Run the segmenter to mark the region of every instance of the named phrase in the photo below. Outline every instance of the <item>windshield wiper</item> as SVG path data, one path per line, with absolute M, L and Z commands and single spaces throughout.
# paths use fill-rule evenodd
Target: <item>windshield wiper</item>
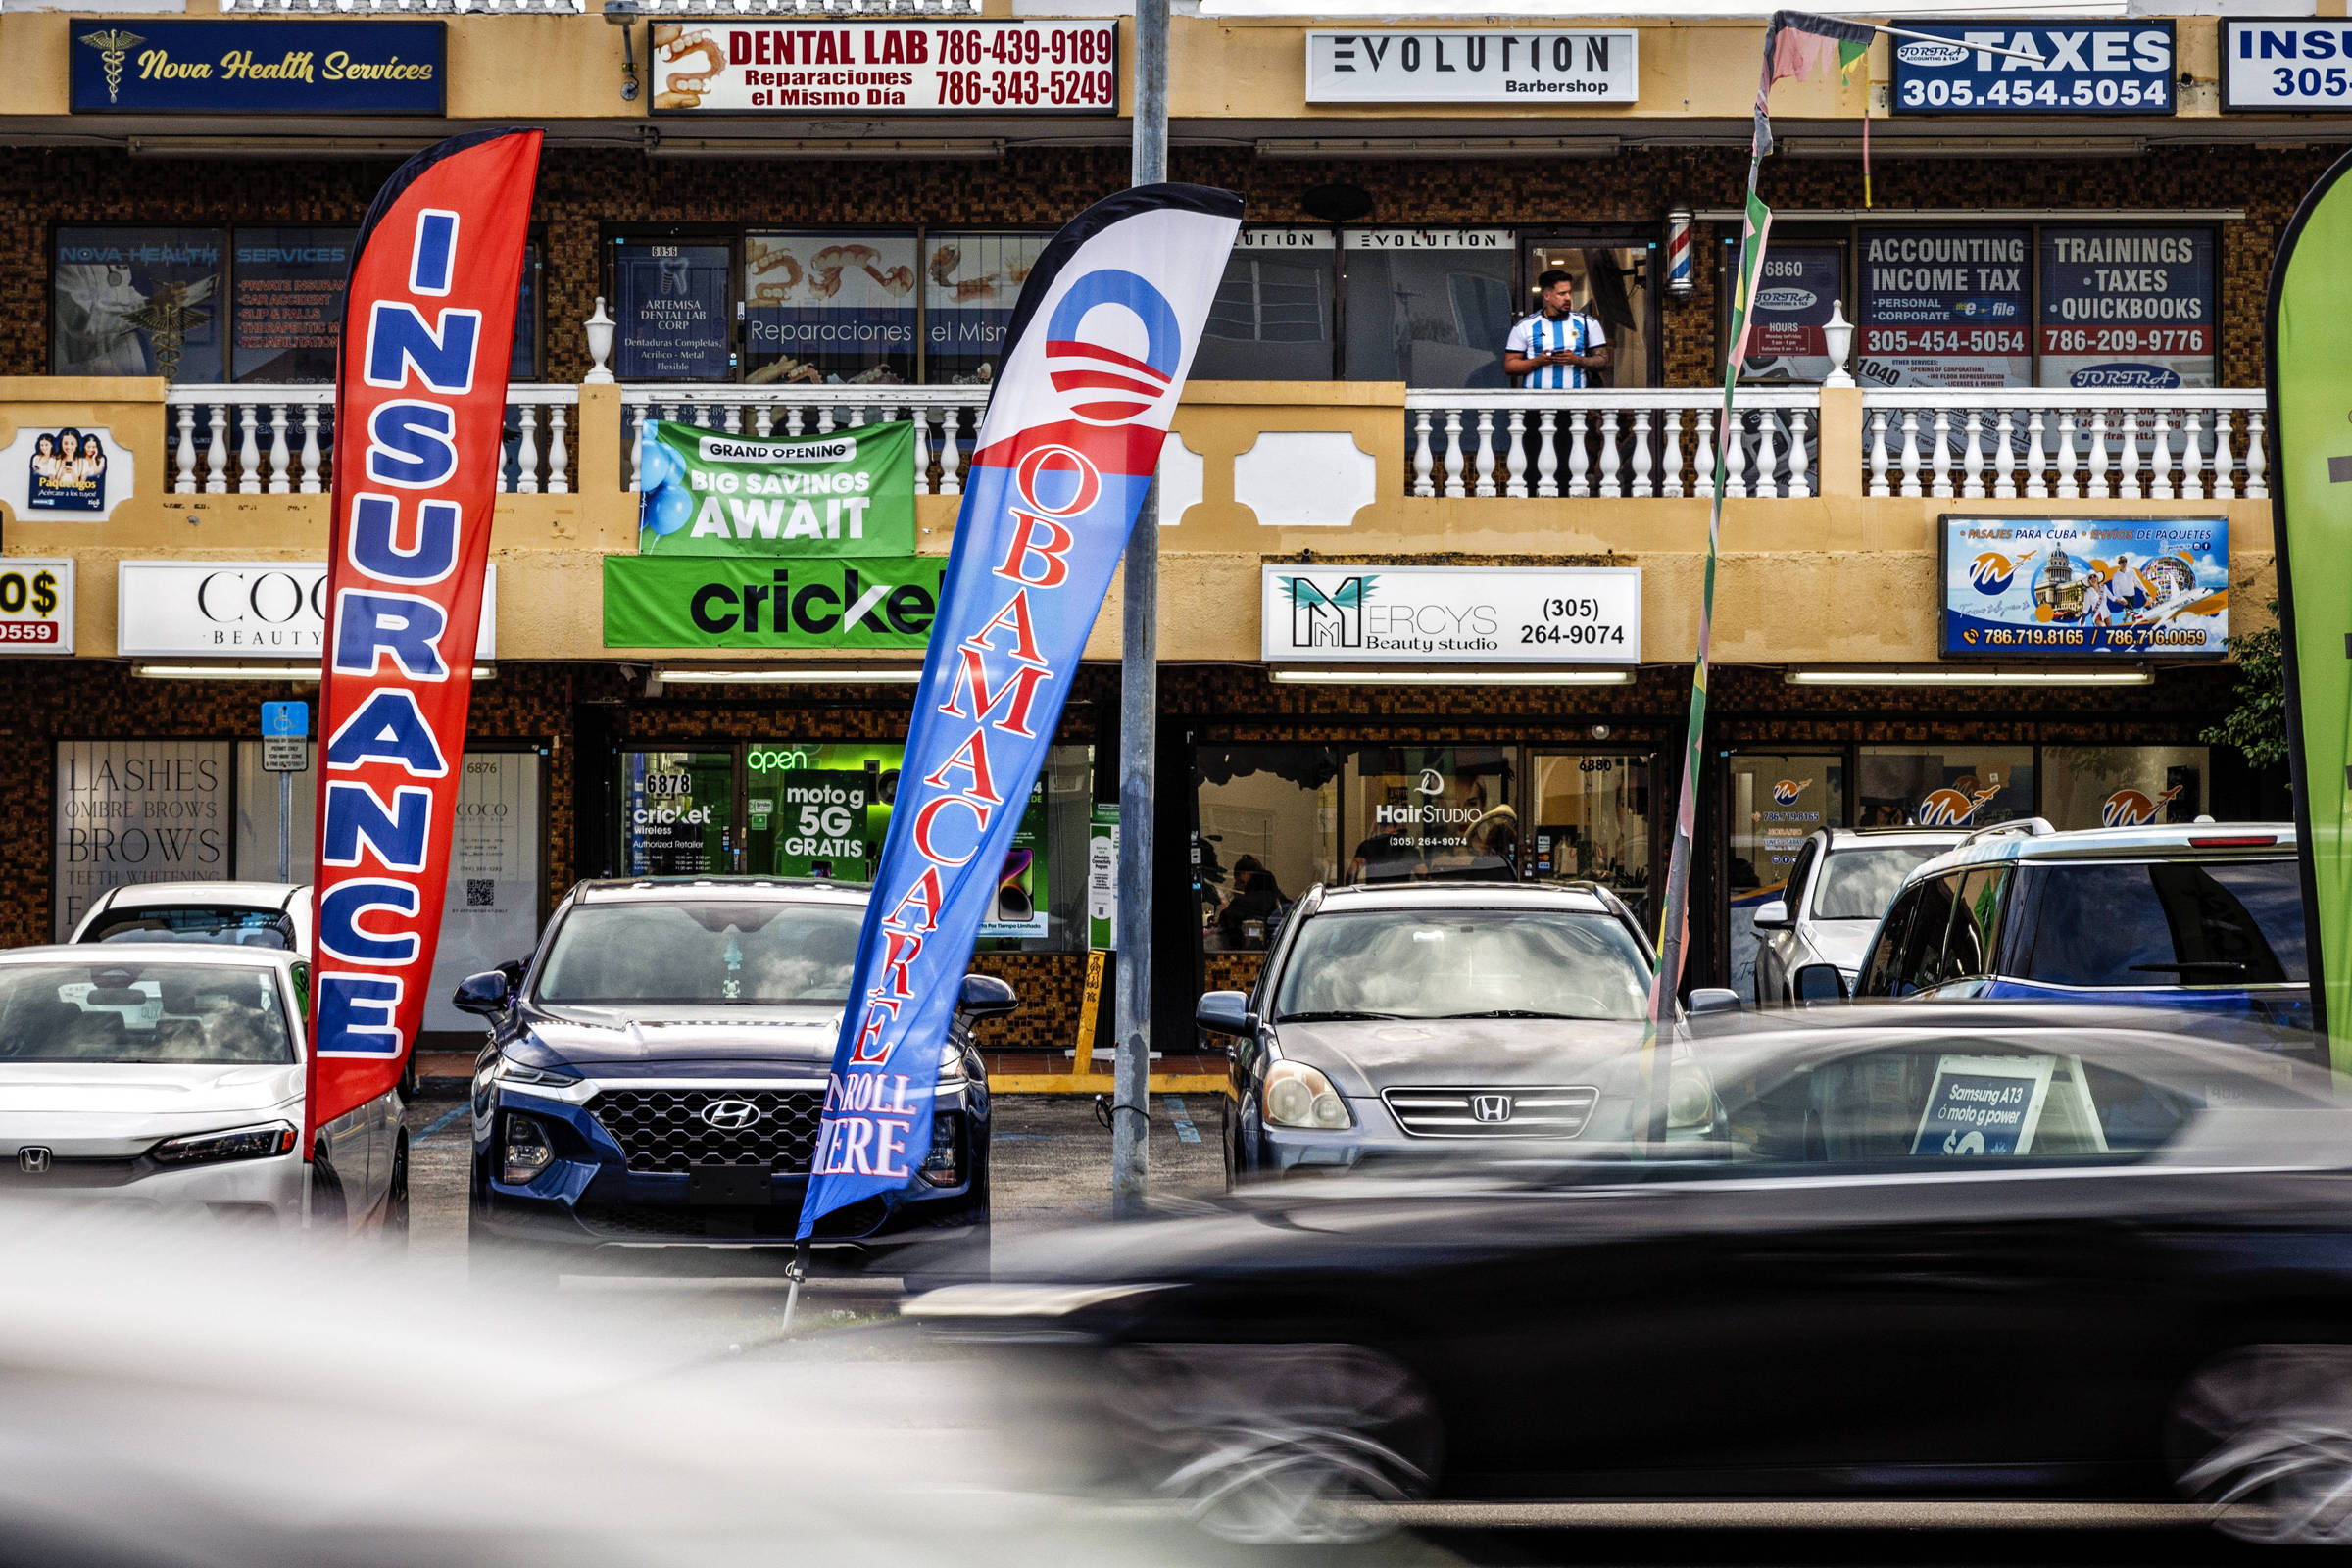
M 1403 1016 L 1385 1012 L 1350 1010 L 1342 1009 L 1290 1013 L 1276 1019 L 1277 1023 L 1304 1023 L 1333 1021 L 1396 1020 Z
M 2130 970 L 2135 972 L 2174 971 L 2217 971 L 2241 974 L 2246 972 L 2247 965 L 2241 961 L 2226 960 L 2182 960 L 2184 961 L 2135 964 L 2128 966 Z
M 1592 1021 L 1585 1016 L 1539 1010 L 1503 1008 L 1443 1015 L 1446 1019 L 1536 1019 L 1581 1021 Z

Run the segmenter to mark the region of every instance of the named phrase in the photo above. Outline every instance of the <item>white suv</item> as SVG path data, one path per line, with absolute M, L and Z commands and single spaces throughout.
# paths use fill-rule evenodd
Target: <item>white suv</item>
M 1823 828 L 1810 835 L 1799 851 L 1781 898 L 1755 907 L 1753 925 L 1759 941 L 1753 975 L 1758 1004 L 1793 1004 L 1792 977 L 1807 964 L 1832 963 L 1851 988 L 1880 920 L 1913 869 L 1966 840 L 1970 830 Z

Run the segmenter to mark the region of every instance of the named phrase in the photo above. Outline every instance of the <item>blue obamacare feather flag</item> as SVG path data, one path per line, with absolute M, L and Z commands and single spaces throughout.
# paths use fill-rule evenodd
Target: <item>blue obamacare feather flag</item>
M 973 945 L 1090 633 L 1140 510 L 1242 217 L 1241 198 L 1220 189 L 1164 183 L 1132 188 L 1096 204 L 1059 231 L 1031 271 L 1011 319 L 996 389 L 982 422 L 902 764 L 901 779 L 857 958 L 799 1232 L 805 1240 L 827 1212 L 906 1187 L 929 1152 L 942 1049 Z

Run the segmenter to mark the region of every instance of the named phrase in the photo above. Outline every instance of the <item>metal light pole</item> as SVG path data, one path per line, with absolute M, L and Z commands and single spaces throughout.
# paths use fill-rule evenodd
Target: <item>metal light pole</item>
M 1148 492 L 1125 553 L 1123 583 L 1116 990 L 1116 1055 L 1112 1122 L 1112 1217 L 1135 1218 L 1142 1213 L 1149 1178 L 1148 1106 L 1151 1045 L 1152 877 L 1156 707 L 1156 620 L 1158 566 L 1158 499 L 1155 480 Z M 1166 179 L 1168 0 L 1136 0 L 1131 185 L 1152 184 Z

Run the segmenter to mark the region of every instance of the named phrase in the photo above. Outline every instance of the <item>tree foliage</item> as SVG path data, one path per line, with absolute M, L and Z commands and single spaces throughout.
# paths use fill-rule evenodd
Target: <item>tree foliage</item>
M 2285 702 L 2283 643 L 2278 620 L 2278 602 L 2275 597 L 2266 603 L 2273 621 L 2264 629 L 2230 638 L 2227 645 L 2238 662 L 2239 676 L 2235 689 L 2235 706 L 2219 724 L 2203 730 L 2199 739 L 2210 745 L 2230 745 L 2239 750 L 2251 766 L 2262 768 L 2285 761 L 2288 754 L 2287 718 Z

